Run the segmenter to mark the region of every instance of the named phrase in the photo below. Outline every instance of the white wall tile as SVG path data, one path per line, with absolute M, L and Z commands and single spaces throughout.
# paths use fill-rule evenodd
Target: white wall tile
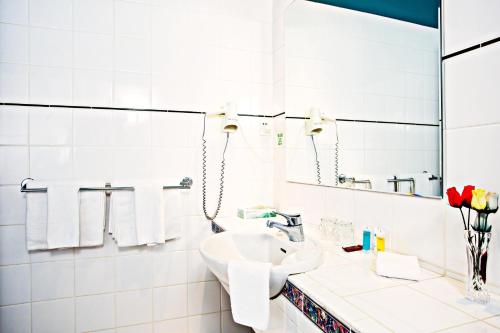
M 0 22 L 18 24 L 28 24 L 28 0 L 2 0 L 0 3 Z
M 151 140 L 151 112 L 121 111 L 117 112 L 113 112 L 112 115 L 114 125 L 113 130 L 113 145 L 120 147 L 138 147 L 150 146 Z
M 157 333 L 167 333 L 171 332 L 182 333 L 188 333 L 188 319 L 186 318 L 178 318 L 180 319 L 175 319 L 157 322 L 154 323 L 154 332 Z
M 445 250 L 443 246 L 443 236 L 445 232 L 445 225 L 443 222 L 445 218 L 442 201 L 417 198 L 410 198 L 402 196 L 394 196 L 394 221 L 393 244 L 397 252 L 418 256 L 420 259 L 440 267 L 444 267 L 445 262 Z M 419 239 L 426 241 L 419 242 L 414 240 Z
M 77 31 L 82 31 L 104 33 L 113 33 L 113 0 L 76 0 L 73 2 L 74 12 L 74 29 Z
M 183 284 L 184 285 L 179 285 L 160 288 L 155 288 L 153 291 L 153 320 L 158 321 L 170 319 L 183 317 L 187 316 L 187 293 L 188 295 L 187 285 Z
M 170 253 L 158 254 L 153 256 L 153 283 L 155 287 L 172 285 L 186 283 L 187 281 L 187 252 L 183 251 L 168 252 Z
M 73 157 L 72 148 L 62 147 L 32 147 L 30 151 L 31 154 L 30 163 L 31 168 L 30 173 L 31 177 L 38 180 L 70 180 L 73 176 Z
M 493 45 L 469 52 L 465 54 L 445 60 L 445 73 L 446 77 L 445 94 L 446 128 L 449 129 L 460 127 L 493 123 L 500 122 L 500 117 L 497 111 L 500 106 L 500 102 L 495 98 L 496 94 L 495 84 L 497 78 L 500 74 L 500 47 L 497 43 Z M 473 112 L 472 110 L 480 110 L 480 112 Z
M 0 331 L 4 332 L 21 333 L 29 333 L 31 330 L 31 309 L 29 304 L 23 304 L 21 305 L 14 305 L 12 306 L 0 307 Z
M 0 306 L 30 302 L 31 300 L 30 271 L 29 265 L 14 265 L 10 266 L 6 266 L 0 267 Z
M 119 36 L 115 36 L 115 57 L 114 61 L 116 70 L 147 73 L 151 71 L 151 44 L 149 39 L 137 37 Z
M 117 290 L 126 290 L 135 289 L 152 288 L 153 265 L 153 260 L 152 256 L 146 255 L 138 255 L 136 256 L 123 256 L 115 258 L 116 272 L 116 279 L 115 284 Z
M 252 331 L 251 327 L 241 325 L 234 322 L 231 311 L 223 311 L 221 317 L 221 332 L 224 333 L 251 333 Z
M 33 301 L 39 301 L 74 296 L 74 282 L 75 278 L 74 274 L 75 270 L 73 261 L 61 261 L 59 262 L 37 263 L 32 265 L 31 269 L 32 273 L 32 297 Z
M 28 143 L 28 113 L 26 108 L 13 106 L 0 106 L 0 144 L 5 145 L 20 145 Z
M 75 323 L 74 303 L 74 299 L 70 298 L 64 299 L 32 303 L 32 333 L 66 333 L 74 331 Z
M 151 288 L 146 290 L 142 290 L 116 293 L 116 310 L 117 326 L 123 326 L 149 322 L 152 320 L 152 292 Z
M 39 107 L 30 109 L 30 144 L 35 145 L 72 145 L 73 119 L 73 113 L 72 109 Z
M 75 179 L 95 180 L 103 183 L 108 182 L 113 178 L 112 174 L 113 166 L 113 150 L 109 148 L 89 147 L 76 147 L 74 150 L 74 175 Z
M 74 144 L 77 146 L 111 146 L 113 137 L 113 120 L 112 118 L 115 111 L 107 110 L 98 110 L 76 109 L 73 111 L 74 117 Z
M 50 29 L 36 28 L 30 28 L 30 62 L 32 65 L 45 66 L 68 67 L 72 67 L 72 33 L 69 31 L 62 31 Z
M 2 63 L 0 66 L 0 73 L 3 73 L 0 76 L 0 97 L 3 101 L 10 102 L 17 102 L 24 103 L 28 102 L 28 77 L 29 69 L 27 65 L 23 65 Z
M 203 333 L 220 332 L 221 330 L 220 313 L 213 313 L 211 314 L 207 314 L 195 316 L 189 316 L 189 333 Z
M 114 78 L 114 96 L 113 94 L 114 101 L 113 103 L 115 107 L 131 107 L 148 108 L 151 104 L 151 75 L 147 74 L 124 72 L 116 71 Z
M 0 226 L 0 265 L 20 264 L 29 262 L 29 257 L 27 249 L 26 251 L 25 238 L 25 226 Z
M 72 102 L 72 71 L 69 69 L 58 68 L 40 67 L 30 66 L 30 102 L 37 103 L 70 105 Z
M 76 332 L 85 332 L 115 327 L 115 303 L 113 294 L 105 294 L 103 295 L 88 296 L 82 297 L 76 297 L 75 302 Z
M 194 315 L 215 312 L 220 310 L 220 285 L 218 281 L 214 281 L 210 282 L 205 282 L 189 284 L 188 287 L 188 315 Z
M 480 4 L 474 4 L 464 0 L 452 1 L 448 0 L 443 2 L 444 53 L 449 54 L 500 36 L 500 25 L 495 14 L 500 11 L 500 4 L 494 0 L 485 1 Z
M 189 251 L 189 274 L 188 279 L 189 283 L 194 282 L 209 281 L 216 280 L 216 278 L 206 265 L 198 250 Z
M 113 35 L 90 33 L 74 33 L 74 67 L 79 68 L 92 69 L 109 70 L 113 69 Z
M 116 148 L 113 152 L 113 177 L 115 180 L 134 179 L 142 179 L 150 177 L 151 173 L 151 149 L 134 148 L 130 149 L 124 148 Z
M 57 261 L 70 260 L 74 258 L 74 253 L 73 249 L 60 249 L 62 250 L 38 251 L 30 251 L 30 257 L 32 263 L 51 262 Z
M 30 0 L 30 24 L 34 26 L 39 26 L 51 28 L 70 29 L 72 28 L 72 0 Z
M 113 258 L 96 258 L 94 259 L 83 259 L 75 261 L 75 295 L 79 296 L 82 295 L 97 294 L 101 293 L 112 292 L 115 290 L 114 275 L 114 262 Z
M 29 57 L 29 28 L 23 26 L 7 24 L 0 24 L 0 62 L 20 63 L 27 64 Z
M 153 324 L 143 324 L 141 325 L 137 325 L 125 327 L 120 327 L 116 329 L 116 333 L 152 333 L 153 328 Z
M 112 106 L 113 81 L 113 73 L 110 71 L 88 70 L 79 70 L 75 69 L 73 72 L 73 101 L 75 105 L 107 106 Z
M 144 4 L 121 1 L 115 1 L 115 33 L 119 35 L 126 35 L 147 36 L 150 32 L 150 9 Z
M 23 194 L 19 190 L 19 186 L 2 186 L 0 189 L 0 225 L 10 225 L 23 224 L 25 223 L 26 209 L 26 201 Z

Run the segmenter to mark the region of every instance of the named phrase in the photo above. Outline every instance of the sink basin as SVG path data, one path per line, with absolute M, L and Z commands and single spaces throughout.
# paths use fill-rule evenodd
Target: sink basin
M 200 246 L 200 251 L 203 258 L 208 267 L 221 283 L 225 289 L 229 292 L 227 269 L 228 262 L 232 260 L 244 260 L 262 262 L 268 262 L 272 264 L 269 285 L 271 297 L 279 294 L 286 281 L 288 275 L 305 272 L 317 268 L 322 262 L 322 250 L 318 245 L 310 241 L 302 242 L 291 242 L 287 238 L 275 236 L 269 233 L 256 232 L 226 231 L 211 236 L 204 240 Z

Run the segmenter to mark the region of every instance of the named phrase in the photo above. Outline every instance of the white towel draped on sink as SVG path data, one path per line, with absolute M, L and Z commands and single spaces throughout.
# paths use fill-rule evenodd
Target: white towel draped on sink
M 265 330 L 268 326 L 269 322 L 270 308 L 269 281 L 270 277 L 271 263 L 267 263 L 237 260 L 228 262 L 228 275 L 230 294 L 231 309 L 234 321 L 237 323 L 261 330 Z

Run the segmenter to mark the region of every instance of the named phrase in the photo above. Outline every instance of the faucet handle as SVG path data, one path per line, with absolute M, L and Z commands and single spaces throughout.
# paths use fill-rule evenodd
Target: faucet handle
M 278 215 L 282 216 L 286 219 L 288 226 L 295 226 L 302 225 L 301 217 L 300 214 L 289 214 L 281 213 L 276 211 L 275 213 Z

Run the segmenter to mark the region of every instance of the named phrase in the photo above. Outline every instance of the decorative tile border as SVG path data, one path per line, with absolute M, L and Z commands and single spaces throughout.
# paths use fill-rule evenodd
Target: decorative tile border
M 316 303 L 293 284 L 287 280 L 281 292 L 281 294 L 295 306 L 324 333 L 355 333 L 354 331 Z M 212 220 L 211 225 L 213 233 L 219 233 L 225 230 L 213 221 Z
M 294 305 L 310 320 L 323 332 L 328 333 L 356 333 L 350 329 L 347 325 L 343 323 L 316 303 L 293 284 L 287 280 L 281 294 Z

